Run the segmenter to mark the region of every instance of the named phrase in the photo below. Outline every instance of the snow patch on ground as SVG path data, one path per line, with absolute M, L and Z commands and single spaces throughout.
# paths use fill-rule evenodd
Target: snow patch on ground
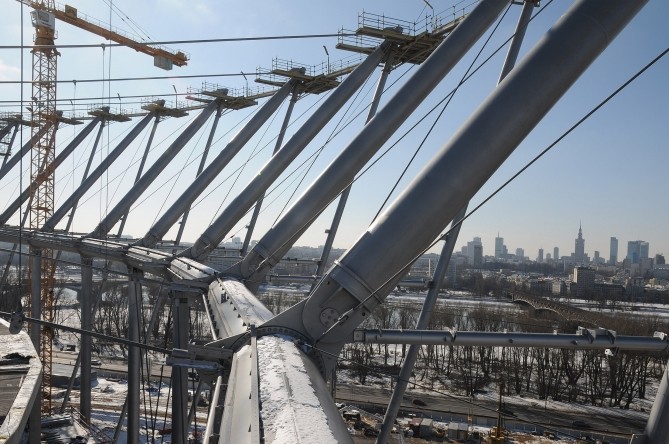
M 303 358 L 296 345 L 287 338 L 271 336 L 259 338 L 257 343 L 260 380 L 260 397 L 262 408 L 261 413 L 266 434 L 267 442 L 284 443 L 315 443 L 324 444 L 337 442 L 331 431 L 319 400 L 304 368 Z

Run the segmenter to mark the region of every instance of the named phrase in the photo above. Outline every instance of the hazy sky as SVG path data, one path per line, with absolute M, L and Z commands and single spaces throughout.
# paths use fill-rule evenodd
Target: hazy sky
M 628 240 L 649 240 L 651 253 L 669 253 L 667 189 L 669 101 L 669 61 L 666 56 L 462 225 L 459 245 L 479 235 L 484 243 L 484 254 L 494 254 L 494 238 L 499 231 L 511 253 L 519 246 L 533 259 L 541 246 L 550 254 L 556 245 L 563 256 L 572 252 L 578 228 L 582 222 L 586 252 L 592 257 L 595 249 L 608 259 L 610 236 L 619 238 L 619 257 L 624 257 Z M 471 2 L 407 0 L 399 1 L 280 2 L 269 0 L 242 3 L 211 0 L 114 0 L 112 10 L 108 1 L 74 0 L 68 2 L 81 12 L 128 31 L 134 23 L 154 41 L 335 33 L 341 28 L 356 29 L 359 11 L 366 11 L 411 22 L 423 20 L 430 10 L 447 17 Z M 63 48 L 58 63 L 58 78 L 69 82 L 58 84 L 59 99 L 98 98 L 93 100 L 63 101 L 58 106 L 67 114 L 85 115 L 89 104 L 140 110 L 140 100 L 126 96 L 156 96 L 171 100 L 174 94 L 201 87 L 202 80 L 231 88 L 245 88 L 246 82 L 242 76 L 195 79 L 107 82 L 83 82 L 91 80 L 152 76 L 254 73 L 258 67 L 271 68 L 274 57 L 307 65 L 327 64 L 326 46 L 331 63 L 354 54 L 336 49 L 337 38 L 170 45 L 190 53 L 189 66 L 166 72 L 153 67 L 151 58 L 126 48 Z M 473 207 L 655 56 L 669 46 L 669 1 L 652 0 L 524 141 L 473 200 Z M 295 162 L 298 166 L 316 152 L 341 125 L 349 123 L 325 148 L 311 169 L 290 167 L 282 184 L 268 196 L 254 239 L 258 237 L 274 223 L 289 199 L 295 199 L 363 125 L 364 111 L 351 121 L 369 102 L 378 74 L 378 69 L 350 106 L 342 110 Z M 430 116 L 355 184 L 335 247 L 347 248 L 369 224 L 435 118 Z M 285 110 L 285 104 L 271 123 L 261 130 L 207 191 L 208 198 L 197 202 L 186 227 L 185 240 L 194 240 L 269 157 Z M 125 231 L 138 237 L 144 233 L 193 178 L 211 122 L 185 148 L 133 208 Z M 502 50 L 459 90 L 396 190 L 397 195 L 495 86 L 506 50 Z M 87 233 L 131 185 L 149 132 L 145 131 L 83 200 L 73 229 Z M 31 45 L 33 35 L 28 8 L 13 0 L 2 0 L 0 39 L 3 45 L 20 45 L 23 25 L 23 45 Z M 457 84 L 483 44 L 483 38 L 384 147 L 393 143 Z M 94 137 L 89 137 L 58 172 L 57 202 L 63 202 L 79 182 Z M 0 49 L 0 82 L 31 79 L 31 54 L 29 49 Z M 529 26 L 521 57 L 572 3 L 564 0 L 542 1 L 543 10 Z M 221 119 L 209 159 L 213 159 L 257 107 L 228 113 Z M 187 117 L 161 122 L 149 160 L 153 162 L 197 112 Z M 512 6 L 478 60 L 486 58 L 512 34 L 521 8 Z M 59 44 L 101 44 L 103 39 L 64 23 L 57 23 Z M 330 207 L 297 244 L 322 245 L 333 211 Z M 105 130 L 96 163 L 115 146 L 132 124 L 114 123 Z M 311 95 L 298 101 L 286 141 L 324 97 Z M 0 111 L 19 111 L 21 92 L 17 84 L 0 84 Z M 0 208 L 4 208 L 19 193 L 19 172 L 0 180 Z M 390 76 L 382 105 L 417 67 L 400 66 Z M 58 132 L 58 145 L 61 150 L 77 131 L 66 126 Z M 244 236 L 245 218 L 229 236 Z M 23 99 L 31 98 L 30 87 L 25 85 Z M 248 75 L 249 88 L 254 86 L 254 75 Z M 27 141 L 30 130 L 25 129 L 21 137 Z M 25 162 L 23 184 L 29 178 Z

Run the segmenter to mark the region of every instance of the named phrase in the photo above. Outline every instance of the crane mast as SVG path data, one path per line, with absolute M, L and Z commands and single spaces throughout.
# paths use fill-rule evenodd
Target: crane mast
M 17 0 L 32 8 L 31 19 L 35 31 L 34 44 L 32 51 L 32 87 L 31 104 L 28 108 L 31 112 L 32 136 L 30 172 L 31 176 L 30 203 L 28 208 L 30 229 L 34 231 L 41 229 L 45 222 L 52 216 L 54 209 L 55 168 L 51 168 L 55 155 L 55 146 L 58 115 L 56 108 L 57 58 L 60 54 L 54 44 L 57 37 L 55 26 L 56 19 L 60 20 L 153 57 L 155 66 L 168 70 L 175 66 L 186 66 L 188 57 L 184 52 L 178 51 L 174 52 L 157 45 L 147 45 L 124 33 L 94 23 L 85 16 L 80 16 L 77 9 L 68 5 L 57 7 L 54 0 Z M 42 248 L 40 264 L 40 312 L 43 319 L 49 322 L 55 322 L 54 301 L 54 279 L 55 271 L 54 250 Z M 41 328 L 39 336 L 39 344 L 34 345 L 39 348 L 43 367 L 42 391 L 43 393 L 41 409 L 43 415 L 51 415 L 51 387 L 53 332 L 47 328 Z M 30 251 L 38 256 L 41 251 Z
M 59 54 L 54 45 L 56 35 L 54 14 L 45 9 L 36 9 L 31 12 L 31 20 L 35 30 L 34 47 L 32 51 L 32 90 L 31 115 L 33 143 L 31 147 L 30 173 L 31 177 L 31 199 L 29 209 L 29 222 L 31 230 L 39 230 L 53 213 L 54 203 L 55 169 L 49 167 L 55 159 L 55 144 L 57 116 L 56 110 L 57 58 Z M 45 321 L 54 322 L 53 294 L 55 265 L 53 260 L 54 256 L 52 249 L 42 249 L 40 265 L 41 286 L 40 295 L 40 310 Z M 42 328 L 40 334 L 40 356 L 43 366 L 43 374 L 42 385 L 43 393 L 41 409 L 43 415 L 51 414 L 51 393 L 52 347 L 53 335 L 50 329 Z M 53 7 L 55 3 L 51 0 L 42 3 L 46 8 Z

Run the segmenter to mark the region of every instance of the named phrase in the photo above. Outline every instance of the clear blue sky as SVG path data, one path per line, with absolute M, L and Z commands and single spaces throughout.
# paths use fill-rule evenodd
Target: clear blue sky
M 664 58 L 464 224 L 459 245 L 477 235 L 483 239 L 485 254 L 493 254 L 495 236 L 499 232 L 512 253 L 519 246 L 533 259 L 541 246 L 548 253 L 557 245 L 563 255 L 570 254 L 581 221 L 588 255 L 597 250 L 607 258 L 610 236 L 619 237 L 619 258 L 625 255 L 627 240 L 649 240 L 651 254 L 669 252 L 666 222 L 669 218 L 665 190 L 667 186 L 669 101 L 669 60 Z M 332 33 L 357 27 L 357 14 L 363 10 L 409 21 L 420 20 L 432 11 L 423 0 L 394 1 L 284 2 L 265 0 L 246 4 L 206 0 L 114 1 L 112 5 L 124 14 L 110 13 L 109 1 L 70 1 L 79 11 L 127 30 L 130 17 L 154 40 L 171 40 Z M 652 0 L 480 191 L 472 203 L 479 202 L 669 44 L 669 1 Z M 335 49 L 337 37 L 313 39 L 186 45 L 172 45 L 191 54 L 189 66 L 172 70 L 173 75 L 255 72 L 257 67 L 270 68 L 274 57 L 314 66 L 327 60 L 323 45 L 327 46 L 332 62 L 352 54 Z M 430 117 L 356 184 L 335 246 L 347 248 L 368 225 L 432 121 Z M 170 75 L 153 67 L 151 58 L 125 48 L 63 49 L 58 64 L 59 80 L 73 80 Z M 505 51 L 501 52 L 459 91 L 399 186 L 400 191 L 495 86 Z M 163 177 L 150 188 L 141 207 L 132 212 L 125 232 L 140 236 L 177 195 L 180 186 L 192 179 L 207 135 L 198 135 L 181 153 Z M 257 148 L 265 146 L 277 132 L 285 106 L 266 132 L 257 135 L 211 189 L 211 198 L 195 207 L 186 230 L 186 240 L 194 240 L 209 223 L 223 201 L 236 193 L 268 158 L 272 144 L 247 165 L 239 180 L 234 172 Z M 104 213 L 129 187 L 136 173 L 136 163 L 147 137 L 144 133 L 85 199 L 74 229 L 89 232 Z M 175 88 L 180 93 L 201 85 L 199 78 L 127 82 L 59 84 L 59 98 L 110 97 L 97 102 L 118 106 L 117 94 L 170 97 Z M 33 35 L 27 8 L 12 0 L 3 0 L 3 13 L 0 17 L 0 40 L 6 45 L 20 45 L 23 22 L 23 43 L 29 46 Z M 394 140 L 455 86 L 483 43 L 483 39 L 390 141 Z M 80 179 L 90 141 L 86 141 L 58 175 L 58 202 L 66 199 Z M 25 49 L 22 74 L 19 49 L 1 49 L 0 54 L 0 81 L 31 79 L 30 52 Z M 522 49 L 521 57 L 572 3 L 555 0 L 532 22 Z M 306 186 L 364 124 L 359 117 L 329 144 L 301 184 Z M 271 194 L 254 239 L 271 226 L 295 187 L 296 182 Z M 217 154 L 254 108 L 230 113 L 222 118 L 210 159 Z M 58 23 L 58 44 L 99 44 L 104 40 L 63 23 Z M 152 161 L 194 115 L 185 118 L 162 122 L 154 144 L 164 140 L 151 154 Z M 521 7 L 513 6 L 483 53 L 486 57 L 512 33 Z M 320 245 L 332 214 L 332 208 L 322 215 L 297 244 Z M 0 207 L 4 207 L 18 192 L 18 174 L 0 181 Z M 104 133 L 102 155 L 114 147 L 119 135 L 130 129 L 130 124 L 114 124 Z M 343 111 L 307 150 L 298 163 L 316 151 L 333 130 Z M 357 112 L 369 102 L 377 72 L 352 106 Z M 391 74 L 386 100 L 406 78 L 404 65 Z M 1 100 L 20 100 L 19 86 L 0 84 Z M 233 88 L 244 88 L 245 80 L 240 76 L 206 80 Z M 293 116 L 300 116 L 322 96 L 300 99 Z M 454 1 L 433 0 L 429 3 L 437 13 L 453 11 Z M 76 133 L 66 127 L 57 133 L 60 148 Z M 62 103 L 62 110 L 86 113 L 77 103 Z M 136 99 L 122 99 L 124 109 L 139 109 Z M 2 102 L 0 111 L 16 111 L 19 107 Z M 243 236 L 246 219 L 233 232 Z M 30 97 L 29 87 L 24 88 L 24 100 Z M 290 136 L 304 117 L 288 130 Z M 455 9 L 470 4 L 462 1 Z

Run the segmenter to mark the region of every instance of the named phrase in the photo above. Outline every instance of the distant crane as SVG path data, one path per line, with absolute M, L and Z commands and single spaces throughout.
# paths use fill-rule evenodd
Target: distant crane
M 181 51 L 173 52 L 161 47 L 142 43 L 127 35 L 91 22 L 89 19 L 80 17 L 76 8 L 66 5 L 60 10 L 53 0 L 16 0 L 34 9 L 31 13 L 31 20 L 36 32 L 33 50 L 32 101 L 30 106 L 33 142 L 31 149 L 31 184 L 29 209 L 31 230 L 39 230 L 53 213 L 54 204 L 55 170 L 51 165 L 55 158 L 55 140 L 58 117 L 56 109 L 57 65 L 57 58 L 60 54 L 54 44 L 57 35 L 55 27 L 56 19 L 60 20 L 154 57 L 154 65 L 167 70 L 172 69 L 172 65 L 183 66 L 187 65 L 188 56 Z M 49 249 L 32 252 L 41 256 L 40 269 L 41 285 L 39 306 L 43 317 L 46 321 L 54 322 L 53 292 L 55 267 L 53 250 Z M 39 350 L 43 366 L 43 379 L 42 386 L 44 394 L 41 408 L 43 416 L 51 414 L 52 335 L 49 329 L 43 328 L 40 333 L 32 333 L 33 342 Z

